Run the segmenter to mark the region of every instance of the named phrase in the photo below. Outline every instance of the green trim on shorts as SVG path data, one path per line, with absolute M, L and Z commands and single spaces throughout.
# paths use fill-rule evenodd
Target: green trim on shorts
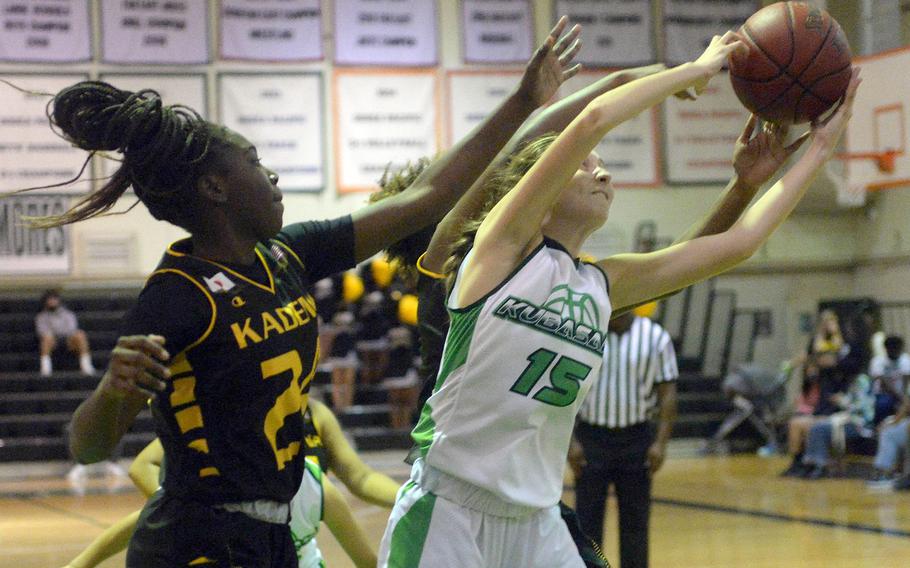
M 423 548 L 429 532 L 432 515 L 435 504 L 436 496 L 428 493 L 417 500 L 396 524 L 392 534 L 388 564 L 388 568 L 419 568 Z

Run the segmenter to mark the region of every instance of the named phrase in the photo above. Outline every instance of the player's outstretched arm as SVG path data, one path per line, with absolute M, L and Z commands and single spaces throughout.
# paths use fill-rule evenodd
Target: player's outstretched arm
M 578 72 L 578 66 L 571 66 L 571 62 L 578 49 L 576 40 L 580 29 L 575 27 L 561 40 L 557 40 L 569 21 L 563 16 L 529 63 L 523 80 L 513 93 L 489 116 L 465 138 L 432 162 L 407 190 L 354 212 L 353 217 L 355 232 L 355 258 L 359 262 L 403 238 L 437 221 L 445 215 L 469 188 L 518 128 L 534 110 L 549 100 L 564 80 Z
M 716 37 L 698 60 L 631 82 L 597 97 L 568 125 L 518 183 L 490 212 L 481 224 L 474 241 L 474 253 L 468 260 L 471 266 L 460 283 L 458 304 L 468 305 L 485 295 L 511 273 L 518 264 L 542 239 L 541 230 L 544 220 L 563 190 L 595 146 L 614 127 L 659 103 L 674 93 L 691 88 L 701 91 L 722 66 L 732 50 L 744 48 L 737 36 L 731 32 L 722 37 Z
M 350 509 L 349 505 L 339 491 L 329 480 L 327 476 L 322 476 L 324 495 L 324 516 L 323 520 L 357 568 L 375 568 L 377 564 L 377 559 L 375 548 L 369 544 L 365 533 Z
M 164 338 L 159 335 L 120 337 L 112 353 L 109 366 L 95 390 L 76 410 L 71 421 L 70 451 L 79 463 L 93 463 L 108 458 L 149 398 L 165 388 L 164 380 L 170 376 L 170 372 L 164 364 L 170 357 L 164 346 Z
M 95 538 L 89 546 L 68 564 L 63 568 L 93 568 L 121 551 L 126 549 L 133 534 L 142 510 L 138 510 L 124 517 L 116 522 Z
M 653 253 L 617 255 L 598 262 L 611 277 L 611 300 L 616 307 L 621 308 L 671 292 L 727 270 L 751 257 L 792 211 L 803 196 L 820 169 L 831 157 L 851 115 L 853 102 L 859 82 L 859 70 L 855 70 L 843 104 L 825 123 L 813 125 L 810 144 L 807 150 L 791 169 L 777 182 L 726 232 L 694 239 Z
M 367 502 L 391 509 L 394 504 L 399 484 L 389 477 L 373 469 L 362 460 L 345 437 L 336 416 L 321 402 L 310 399 L 310 408 L 328 454 L 329 468 L 354 495 Z
M 439 224 L 421 264 L 424 269 L 437 273 L 442 273 L 452 244 L 459 236 L 464 222 L 475 217 L 482 207 L 486 198 L 486 185 L 490 176 L 502 162 L 525 143 L 548 132 L 560 132 L 595 98 L 613 89 L 637 79 L 666 70 L 666 66 L 661 63 L 647 66 L 623 70 L 612 73 L 590 85 L 542 109 L 539 114 L 528 119 L 509 141 L 497 157 Z M 557 43 L 552 56 L 554 60 L 564 48 Z

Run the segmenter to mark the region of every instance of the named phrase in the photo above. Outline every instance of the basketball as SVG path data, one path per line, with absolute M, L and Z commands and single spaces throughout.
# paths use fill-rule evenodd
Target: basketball
M 738 52 L 731 56 L 730 75 L 735 92 L 744 106 L 764 120 L 780 124 L 796 124 L 814 120 L 838 102 L 845 93 L 851 78 L 851 51 L 842 28 L 826 11 L 802 2 L 779 2 L 759 10 L 746 21 L 739 32 L 748 47 L 748 52 Z

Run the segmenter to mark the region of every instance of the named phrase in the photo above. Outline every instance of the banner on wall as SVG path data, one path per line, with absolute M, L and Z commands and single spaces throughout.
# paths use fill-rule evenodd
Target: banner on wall
M 178 1 L 174 2 L 148 1 L 101 0 L 102 42 L 102 58 L 105 63 L 174 64 L 203 64 L 209 62 L 208 45 L 208 1 Z
M 452 71 L 447 74 L 448 110 L 448 146 L 462 139 L 500 105 L 519 83 L 523 73 L 517 72 Z
M 339 192 L 369 191 L 375 189 L 378 181 L 387 168 L 396 170 L 422 157 L 432 157 L 438 149 L 437 134 L 436 77 L 434 72 L 406 71 L 373 72 L 365 71 L 336 71 L 334 88 L 337 184 Z
M 671 96 L 665 101 L 666 173 L 667 181 L 674 183 L 723 183 L 729 180 L 733 172 L 732 157 L 734 146 L 750 115 L 737 98 L 726 73 L 722 73 L 712 79 L 707 89 L 694 101 L 683 101 Z
M 63 195 L 21 195 L 3 198 L 0 202 L 0 275 L 45 274 L 67 274 L 71 268 L 71 251 L 70 232 L 68 227 L 57 227 L 46 229 L 29 229 L 21 217 L 26 216 L 37 216 L 60 215 L 69 208 L 68 197 Z
M 252 3 L 247 0 L 222 0 L 220 27 L 221 58 L 232 59 L 270 61 L 300 61 L 321 59 L 323 55 L 322 48 L 322 13 L 319 0 L 262 0 Z
M 0 193 L 25 188 L 55 184 L 76 178 L 88 155 L 60 137 L 51 128 L 45 111 L 51 96 L 25 93 L 4 86 L 3 103 L 0 107 Z M 19 87 L 30 91 L 53 94 L 74 83 L 88 79 L 86 74 L 4 74 L 3 78 Z M 84 181 L 64 188 L 51 188 L 41 191 L 59 193 L 84 193 L 90 190 L 90 171 L 83 176 Z
M 583 27 L 583 38 L 581 50 L 575 60 L 582 63 L 587 67 L 619 67 L 634 66 L 654 62 L 656 58 L 652 29 L 652 10 L 650 0 L 556 0 L 554 7 L 554 20 L 564 14 L 569 16 L 570 25 L 579 24 Z
M 663 0 L 663 15 L 665 46 L 665 58 L 668 65 L 677 65 L 696 59 L 709 44 L 714 35 L 721 35 L 729 30 L 737 30 L 761 5 L 760 0 Z
M 87 0 L 72 0 L 68 2 L 32 0 L 0 0 L 0 61 L 21 62 L 75 62 L 91 60 L 89 4 Z
M 334 0 L 335 62 L 340 65 L 434 66 L 437 62 L 437 27 L 436 0 Z
M 533 50 L 533 19 L 529 0 L 463 0 L 463 25 L 464 61 L 470 63 L 524 63 L 529 59 Z
M 207 107 L 207 90 L 205 74 L 151 74 L 103 73 L 98 77 L 103 81 L 108 82 L 118 88 L 135 92 L 144 89 L 154 89 L 161 97 L 164 105 L 182 104 L 189 107 L 197 112 L 204 118 L 208 118 Z M 119 165 L 117 161 L 96 157 L 103 177 L 111 176 Z M 115 152 L 113 156 L 120 157 Z
M 321 73 L 256 74 L 248 73 L 223 73 L 218 76 L 219 122 L 238 132 L 253 143 L 263 164 L 279 175 L 279 186 L 285 191 L 321 191 L 325 184 L 323 138 L 323 79 Z
M 610 173 L 615 187 L 655 187 L 661 184 L 661 177 L 659 164 L 658 121 L 658 112 L 656 108 L 652 108 L 615 127 L 603 138 L 595 149 Z M 589 85 L 604 77 L 604 73 L 580 73 L 565 83 L 560 91 L 561 96 L 565 96 Z

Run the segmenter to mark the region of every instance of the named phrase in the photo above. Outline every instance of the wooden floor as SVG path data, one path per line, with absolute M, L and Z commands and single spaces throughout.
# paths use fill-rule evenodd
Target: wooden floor
M 778 478 L 777 473 L 787 465 L 782 458 L 764 459 L 749 456 L 670 459 L 655 481 L 651 547 L 652 568 L 702 567 L 707 568 L 881 568 L 910 566 L 910 493 L 869 493 L 860 480 L 803 481 Z M 25 476 L 19 469 L 0 470 L 0 568 L 60 568 L 108 524 L 143 505 L 139 494 L 131 489 L 128 481 L 111 478 L 91 479 L 84 487 L 85 495 L 77 495 L 63 478 L 64 466 L 58 465 Z M 378 545 L 388 512 L 352 499 L 356 514 Z M 395 452 L 367 454 L 370 462 L 401 480 L 408 473 Z M 318 537 L 331 568 L 351 566 L 326 529 Z M 614 566 L 619 566 L 615 538 L 609 538 L 605 549 Z M 606 534 L 616 535 L 615 504 L 611 504 Z M 101 565 L 107 568 L 124 565 L 122 554 Z M 570 490 L 566 492 L 567 503 L 574 501 Z

